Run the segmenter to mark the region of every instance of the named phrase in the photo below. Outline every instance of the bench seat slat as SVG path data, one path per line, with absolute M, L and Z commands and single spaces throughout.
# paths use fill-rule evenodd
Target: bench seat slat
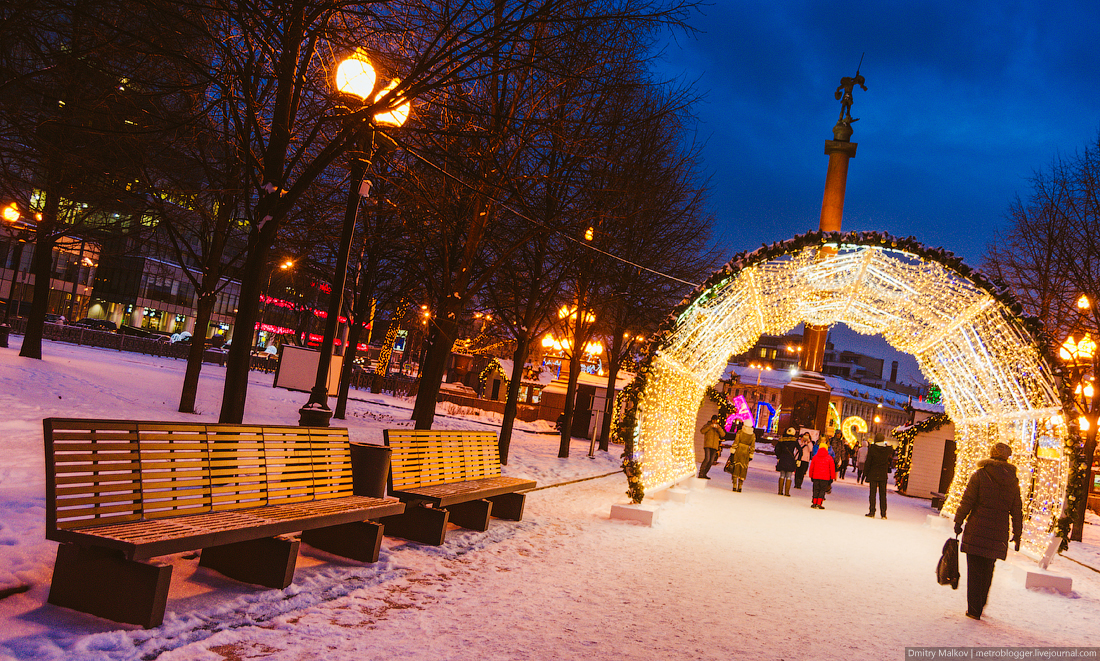
M 432 503 L 437 506 L 442 507 L 475 499 L 481 499 L 499 495 L 532 489 L 538 485 L 535 481 L 518 478 L 504 477 L 506 478 L 492 478 L 463 482 L 392 490 L 392 495 L 405 499 L 420 500 Z
M 398 514 L 405 509 L 399 500 L 352 496 L 342 498 L 294 504 L 277 505 L 129 523 L 100 526 L 48 537 L 57 541 L 90 542 L 124 551 L 129 559 L 140 560 L 163 555 L 261 537 L 267 537 L 353 522 Z
M 506 477 L 501 474 L 496 434 L 492 432 L 477 432 L 446 430 L 384 430 L 385 442 L 391 449 L 390 493 L 409 502 L 424 502 L 443 507 L 535 488 L 536 482 L 519 478 Z

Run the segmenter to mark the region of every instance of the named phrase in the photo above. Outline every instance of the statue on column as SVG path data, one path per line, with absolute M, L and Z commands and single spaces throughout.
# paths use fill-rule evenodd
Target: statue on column
M 838 121 L 833 130 L 835 141 L 849 142 L 853 132 L 851 124 L 859 119 L 851 117 L 851 107 L 853 103 L 853 89 L 857 85 L 867 92 L 864 77 L 859 73 L 862 62 L 862 56 L 855 77 L 842 77 L 841 82 L 835 92 L 835 98 L 841 101 L 842 105 Z
M 840 86 L 835 90 L 835 98 L 843 103 L 838 121 L 848 124 L 858 120 L 858 118 L 852 118 L 850 110 L 853 103 L 853 89 L 857 84 L 866 92 L 868 88 L 865 85 L 865 79 L 858 71 L 854 77 L 842 77 Z

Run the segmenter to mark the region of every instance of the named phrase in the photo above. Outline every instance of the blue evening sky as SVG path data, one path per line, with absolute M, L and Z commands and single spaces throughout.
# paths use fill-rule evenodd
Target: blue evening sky
M 869 91 L 856 88 L 852 111 L 858 152 L 850 164 L 843 226 L 845 230 L 880 230 L 951 250 L 975 268 L 998 229 L 1004 228 L 1006 208 L 1016 195 L 1027 195 L 1031 173 L 1097 139 L 1100 121 L 1100 2 L 1089 0 L 1066 2 L 817 2 L 716 0 L 691 20 L 700 33 L 678 37 L 667 44 L 656 75 L 692 83 L 705 98 L 696 108 L 705 171 L 713 177 L 711 208 L 717 220 L 716 238 L 729 255 L 818 228 L 827 159 L 822 150 L 841 109 L 833 94 L 843 76 L 852 76 L 864 51 L 862 70 Z

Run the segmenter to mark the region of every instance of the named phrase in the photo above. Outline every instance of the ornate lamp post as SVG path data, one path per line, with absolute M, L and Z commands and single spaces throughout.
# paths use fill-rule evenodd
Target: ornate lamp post
M 9 322 L 16 284 L 16 280 L 21 277 L 20 264 L 22 260 L 23 246 L 31 237 L 33 233 L 32 226 L 21 220 L 21 214 L 16 204 L 13 203 L 3 208 L 0 215 L 9 233 L 18 242 L 18 248 L 13 258 L 13 276 L 9 288 L 3 323 L 5 327 Z M 20 287 L 20 294 L 24 293 Z M 18 300 L 14 304 L 19 305 Z
M 1084 497 L 1072 514 L 1072 524 L 1070 534 L 1070 540 L 1082 541 L 1084 521 L 1084 514 L 1088 504 L 1088 495 L 1091 490 L 1094 460 L 1096 449 L 1098 418 L 1093 399 L 1095 392 L 1093 381 L 1097 344 L 1086 331 L 1078 341 L 1073 334 L 1068 336 L 1059 349 L 1059 356 L 1069 369 L 1074 402 L 1078 410 L 1078 427 L 1084 435 L 1084 443 L 1082 460 L 1087 467 L 1083 474 L 1086 481 Z M 1077 301 L 1078 314 L 1087 314 L 1091 309 L 1091 302 L 1087 296 L 1083 295 Z
M 350 176 L 346 210 L 338 252 L 337 262 L 331 284 L 331 292 L 324 333 L 319 355 L 316 379 L 309 401 L 300 410 L 300 426 L 328 426 L 333 412 L 328 406 L 328 376 L 347 274 L 347 268 L 360 200 L 369 193 L 369 183 L 363 180 L 372 156 L 376 125 L 401 126 L 409 116 L 410 104 L 406 102 L 388 111 L 377 114 L 370 121 L 349 111 L 347 121 L 356 123 L 353 149 L 349 150 L 349 164 Z M 372 65 L 363 53 L 358 52 L 338 65 L 336 76 L 336 86 L 338 91 L 361 104 L 370 100 L 375 89 L 376 75 Z M 395 80 L 373 97 L 377 102 L 398 84 Z

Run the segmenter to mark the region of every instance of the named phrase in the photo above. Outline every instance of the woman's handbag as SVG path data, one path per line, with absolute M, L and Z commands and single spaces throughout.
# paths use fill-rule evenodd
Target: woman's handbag
M 732 474 L 734 471 L 734 460 L 733 453 L 732 451 L 724 466 L 723 470 L 728 473 Z
M 936 567 L 936 574 L 938 583 L 942 585 L 946 585 L 950 584 L 953 589 L 958 589 L 960 577 L 959 566 L 959 545 L 956 537 L 951 537 L 945 543 L 941 555 Z

